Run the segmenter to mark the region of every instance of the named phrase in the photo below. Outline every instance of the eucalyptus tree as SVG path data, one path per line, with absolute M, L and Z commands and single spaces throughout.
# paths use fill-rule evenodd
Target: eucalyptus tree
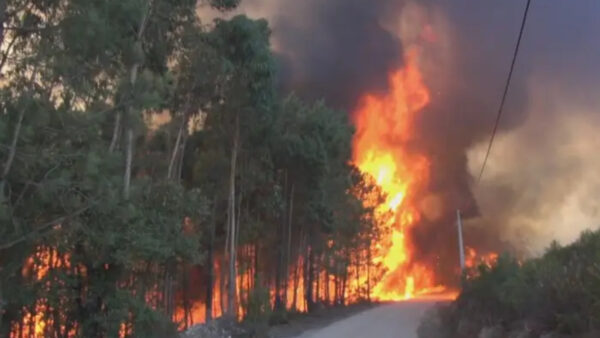
M 238 160 L 241 149 L 255 130 L 263 124 L 274 98 L 274 62 L 269 43 L 270 30 L 266 21 L 262 20 L 251 20 L 244 16 L 237 16 L 229 20 L 217 20 L 215 27 L 210 36 L 210 42 L 222 57 L 223 64 L 227 72 L 226 79 L 223 83 L 221 91 L 223 98 L 220 105 L 213 108 L 214 114 L 210 114 L 207 126 L 230 136 L 223 139 L 229 144 L 228 149 L 230 161 L 228 184 L 227 228 L 229 245 L 228 252 L 229 261 L 228 296 L 228 313 L 235 317 L 236 309 L 236 236 L 238 232 L 236 217 L 236 211 Z

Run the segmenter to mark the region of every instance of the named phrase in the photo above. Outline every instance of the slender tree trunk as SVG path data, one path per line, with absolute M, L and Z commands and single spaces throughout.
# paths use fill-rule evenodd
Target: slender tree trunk
M 166 262 L 164 281 L 164 299 L 165 313 L 168 318 L 173 318 L 174 306 L 174 262 Z
M 185 325 L 184 327 L 186 330 L 191 323 L 193 319 L 191 316 L 191 307 L 189 287 L 189 281 L 188 277 L 190 273 L 188 264 L 183 262 L 183 282 L 182 280 L 183 296 L 184 317 Z
M 275 302 L 274 307 L 276 311 L 280 311 L 282 308 L 282 298 L 281 294 L 282 280 L 284 255 L 283 248 L 283 239 L 284 241 L 286 222 L 285 211 L 277 228 L 277 238 L 275 254 L 276 256 L 275 283 Z M 287 187 L 287 171 L 285 171 L 283 179 L 284 195 L 285 197 L 285 190 Z
M 126 164 L 124 178 L 123 198 L 128 201 L 130 194 L 130 187 L 132 167 L 133 149 L 133 131 L 132 127 L 128 127 L 126 135 L 127 139 L 126 152 Z
M 228 194 L 228 199 L 225 228 L 226 229 L 224 250 L 220 266 L 220 283 L 219 287 L 220 305 L 220 309 L 221 315 L 225 315 L 228 311 L 225 305 L 225 297 L 227 293 L 225 289 L 226 285 L 228 268 L 228 257 L 230 241 L 231 221 L 231 217 L 229 196 Z
M 371 258 L 371 247 L 370 242 L 367 249 L 367 298 L 369 303 L 371 300 L 371 280 L 370 276 Z
M 8 0 L 0 0 L 0 46 L 4 45 L 3 44 L 4 38 L 4 22 L 6 19 L 6 14 L 7 4 Z
M 188 138 L 187 132 L 186 134 L 185 132 L 181 143 L 179 161 L 178 165 L 178 169 L 176 178 L 176 182 L 180 183 L 182 178 L 183 167 L 185 155 L 186 146 Z
M 303 272 L 306 265 L 306 261 L 303 253 L 304 251 L 304 236 L 302 231 L 300 229 L 299 239 L 296 262 L 294 270 L 294 286 L 293 297 L 292 308 L 297 311 L 297 293 L 299 285 L 300 261 L 301 256 L 302 258 L 302 266 Z
M 185 113 L 180 124 L 177 137 L 171 153 L 171 157 L 169 163 L 167 175 L 168 180 L 173 178 L 173 177 L 178 156 L 183 156 L 181 149 L 182 140 L 184 136 L 185 128 L 187 125 L 187 113 Z
M 348 282 L 348 272 L 351 262 L 350 264 L 351 255 L 350 250 L 346 250 L 346 259 L 344 263 L 343 276 L 342 284 L 341 297 L 341 305 L 345 305 L 346 294 L 346 290 Z
M 258 285 L 257 284 L 259 281 L 259 245 L 260 244 L 256 243 L 254 245 L 254 278 L 253 276 L 254 282 L 254 287 L 255 289 Z
M 327 253 L 324 253 L 322 260 L 322 266 L 323 271 L 322 272 L 323 277 L 322 283 L 322 288 L 321 286 L 322 292 L 323 303 L 330 304 L 330 270 L 335 267 L 332 265 L 330 269 L 330 260 Z M 335 279 L 334 281 L 334 289 L 335 287 Z
M 3 168 L 2 176 L 0 182 L 0 202 L 4 201 L 4 188 L 5 182 L 7 178 L 13 163 L 16 152 L 18 140 L 20 135 L 20 132 L 25 113 L 25 109 L 21 109 L 19 113 L 18 120 L 14 131 L 13 136 L 9 150 L 9 153 Z
M 213 293 L 214 283 L 214 260 L 213 256 L 216 226 L 216 209 L 217 197 L 215 196 L 213 200 L 211 219 L 209 232 L 209 236 L 207 258 L 207 272 L 206 295 L 206 307 L 205 320 L 208 324 L 212 320 L 213 308 L 213 299 L 214 291 Z
M 358 298 L 361 298 L 362 295 L 360 281 L 360 257 L 361 253 L 362 252 L 358 251 L 355 256 L 356 258 L 355 263 L 356 261 L 356 268 L 355 266 L 356 271 L 356 275 L 355 273 L 356 279 L 356 289 L 358 294 Z
M 219 272 L 220 276 L 219 281 L 219 297 L 220 315 L 224 315 L 226 311 L 225 302 L 225 298 L 224 298 L 226 293 L 225 288 L 225 282 L 227 277 L 226 268 L 227 262 L 225 256 L 223 256 L 220 261 L 221 261 Z
M 111 154 L 115 150 L 118 143 L 119 136 L 121 132 L 121 124 L 122 114 L 121 112 L 117 112 L 115 118 L 115 123 L 112 136 L 111 143 L 109 147 L 109 151 Z
M 133 119 L 132 117 L 133 111 L 131 105 L 127 105 L 125 118 L 127 143 L 126 154 L 126 159 L 124 180 L 123 195 L 124 199 L 128 201 L 130 193 L 131 171 L 133 156 L 133 127 L 132 123 Z M 154 0 L 149 0 L 148 7 L 140 24 L 136 38 L 136 42 L 141 50 L 143 36 L 150 16 L 153 9 Z M 142 64 L 138 61 L 131 66 L 130 75 L 131 96 L 135 96 L 135 86 L 140 65 Z
M 235 247 L 236 239 L 235 200 L 236 195 L 235 192 L 235 181 L 238 149 L 239 145 L 239 115 L 236 115 L 234 136 L 232 148 L 229 185 L 230 189 L 229 194 L 229 208 L 228 208 L 230 215 L 230 234 L 229 267 L 229 277 L 228 300 L 228 314 L 235 318 L 236 314 L 236 252 Z
M 241 257 L 238 252 L 240 235 L 240 230 L 241 210 L 242 200 L 241 183 L 239 187 L 239 197 L 237 201 L 237 210 L 235 228 L 235 236 L 233 255 L 234 253 L 234 275 L 235 279 L 234 290 L 234 302 L 236 317 L 237 319 L 237 315 L 241 298 L 243 283 L 242 279 L 242 285 L 237 285 L 238 268 L 242 265 L 243 259 L 243 251 Z M 239 290 L 239 295 L 237 294 Z
M 316 286 L 315 301 L 317 304 L 320 303 L 322 294 L 321 293 L 322 286 L 321 283 L 321 274 L 322 266 L 321 262 L 322 258 L 322 254 L 320 255 L 315 257 L 314 267 L 316 276 Z
M 290 191 L 290 200 L 289 204 L 287 228 L 287 245 L 285 257 L 286 259 L 285 265 L 284 286 L 284 304 L 287 308 L 288 300 L 288 292 L 290 273 L 289 269 L 290 267 L 291 250 L 292 228 L 293 207 L 294 195 L 294 184 L 292 183 Z
M 305 297 L 308 311 L 311 312 L 314 310 L 313 292 L 314 274 L 314 262 L 313 264 L 314 257 L 313 248 L 309 246 L 307 249 L 307 262 L 308 266 L 307 273 L 307 278 L 305 278 L 306 283 L 305 292 Z

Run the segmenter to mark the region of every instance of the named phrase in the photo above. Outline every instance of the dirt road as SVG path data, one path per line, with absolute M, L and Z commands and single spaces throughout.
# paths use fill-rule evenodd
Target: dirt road
M 433 302 L 417 301 L 386 304 L 357 314 L 334 323 L 324 328 L 312 331 L 308 331 L 297 337 L 299 338 L 417 338 L 416 331 L 419 321 L 425 310 L 432 306 Z

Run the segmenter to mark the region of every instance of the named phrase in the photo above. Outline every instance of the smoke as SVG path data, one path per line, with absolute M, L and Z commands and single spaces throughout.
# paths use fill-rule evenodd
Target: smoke
M 387 86 L 387 73 L 402 66 L 403 56 L 402 43 L 398 37 L 383 27 L 379 20 L 389 11 L 398 7 L 399 1 L 389 0 L 368 1 L 360 0 L 244 0 L 240 9 L 231 15 L 245 13 L 252 17 L 264 17 L 268 19 L 272 28 L 272 43 L 278 55 L 283 92 L 293 92 L 307 99 L 314 100 L 324 99 L 327 104 L 336 108 L 349 110 L 353 109 L 359 97 L 366 92 L 383 92 Z M 204 10 L 204 17 L 210 17 L 211 13 Z
M 445 35 L 441 38 L 452 46 L 449 52 L 446 46 L 430 45 L 425 57 L 439 58 L 426 69 L 428 83 L 437 95 L 419 123 L 421 139 L 418 143 L 432 158 L 432 180 L 428 193 L 443 196 L 447 219 L 424 227 L 417 234 L 423 254 L 433 253 L 448 240 L 455 236 L 454 227 L 447 227 L 453 220 L 452 209 L 461 208 L 469 218 L 465 226 L 466 244 L 482 250 L 510 250 L 520 254 L 539 254 L 554 238 L 563 243 L 573 241 L 583 229 L 594 228 L 600 225 L 600 214 L 596 205 L 600 195 L 600 163 L 594 153 L 600 141 L 600 116 L 598 95 L 600 69 L 600 46 L 593 42 L 600 31 L 600 24 L 594 14 L 600 7 L 599 2 L 591 0 L 566 3 L 558 0 L 533 3 L 531 10 L 498 136 L 481 183 L 474 182 L 480 170 L 513 52 L 525 2 L 517 1 L 476 3 L 469 1 L 427 1 L 426 10 L 443 14 L 439 17 L 430 16 L 433 25 Z
M 431 162 L 431 182 L 420 197 L 424 220 L 412 233 L 421 259 L 451 265 L 457 258 L 455 210 L 461 209 L 466 218 L 465 243 L 479 251 L 511 250 L 523 254 L 537 254 L 554 238 L 566 243 L 573 240 L 581 230 L 600 224 L 600 213 L 597 201 L 600 197 L 600 161 L 595 154 L 600 145 L 600 100 L 597 94 L 600 89 L 600 46 L 597 42 L 600 26 L 596 16 L 600 11 L 600 2 L 593 0 L 568 1 L 550 0 L 533 2 L 507 103 L 488 167 L 480 184 L 475 183 L 495 118 L 509 67 L 525 5 L 524 1 L 425 0 L 421 1 L 313 0 L 245 0 L 240 11 L 269 19 L 273 28 L 273 44 L 279 55 L 283 88 L 310 99 L 324 98 L 331 105 L 351 110 L 363 93 L 385 91 L 388 72 L 402 66 L 404 49 L 414 45 L 419 48 L 425 81 L 432 94 L 432 102 L 421 114 L 416 126 L 418 138 L 411 143 L 411 151 L 426 154 Z
M 582 230 L 600 225 L 600 211 L 598 200 L 600 193 L 600 157 L 594 155 L 600 148 L 600 113 L 596 110 L 600 103 L 600 99 L 581 97 L 578 88 L 568 87 L 545 74 L 542 78 L 532 78 L 529 103 L 526 108 L 528 112 L 527 120 L 520 126 L 500 136 L 491 155 L 486 178 L 474 192 L 481 210 L 481 217 L 472 221 L 472 227 L 492 227 L 502 225 L 499 234 L 503 240 L 517 244 L 519 248 L 530 254 L 538 254 L 554 239 L 564 244 L 573 241 Z M 478 170 L 484 153 L 483 145 L 479 144 L 470 150 L 469 155 L 471 171 Z

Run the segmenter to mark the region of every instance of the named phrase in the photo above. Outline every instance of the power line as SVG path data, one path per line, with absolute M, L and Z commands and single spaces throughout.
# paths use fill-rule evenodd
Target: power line
M 500 105 L 495 123 L 493 128 L 492 133 L 488 147 L 480 173 L 478 179 L 478 183 L 480 182 L 483 174 L 485 170 L 487 163 L 492 147 L 499 124 L 504 107 L 511 81 L 517 57 L 523 34 L 531 2 L 531 0 L 528 0 L 526 5 L 522 22 L 516 46 L 511 65 L 504 91 Z

